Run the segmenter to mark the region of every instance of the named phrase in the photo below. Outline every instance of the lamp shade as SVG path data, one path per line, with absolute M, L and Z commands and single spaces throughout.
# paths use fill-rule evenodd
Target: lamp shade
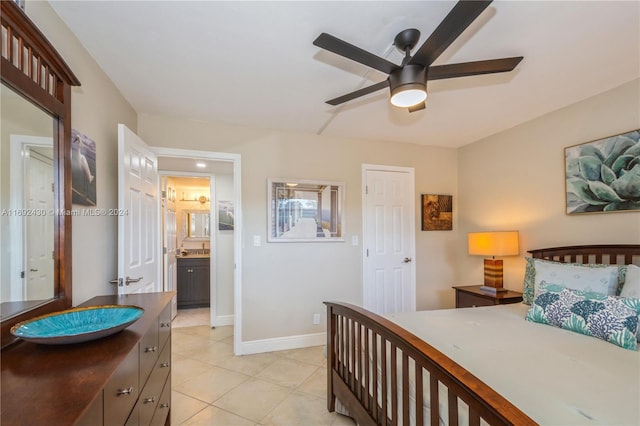
M 519 255 L 518 235 L 518 231 L 498 231 L 496 232 L 490 232 L 468 233 L 468 251 L 470 255 L 499 256 Z

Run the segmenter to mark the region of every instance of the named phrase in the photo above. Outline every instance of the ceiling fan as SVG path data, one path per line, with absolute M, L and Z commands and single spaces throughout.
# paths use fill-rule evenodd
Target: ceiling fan
M 326 33 L 320 34 L 312 44 L 380 71 L 389 75 L 386 80 L 360 89 L 325 102 L 335 106 L 382 89 L 389 86 L 391 95 L 390 103 L 399 107 L 407 107 L 410 113 L 424 109 L 427 95 L 426 86 L 427 80 L 434 80 L 512 71 L 523 58 L 523 56 L 434 66 L 431 65 L 475 19 L 488 7 L 492 0 L 482 1 L 470 1 L 460 0 L 418 50 L 411 56 L 411 51 L 419 40 L 420 32 L 416 29 L 405 29 L 394 38 L 394 45 L 405 54 L 402 64 L 398 65 Z

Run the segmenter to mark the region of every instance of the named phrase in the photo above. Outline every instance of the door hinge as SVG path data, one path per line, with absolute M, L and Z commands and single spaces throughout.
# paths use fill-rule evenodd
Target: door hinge
M 52 192 L 55 192 L 55 188 L 54 183 L 51 183 L 51 186 Z
M 369 257 L 369 251 L 370 250 L 366 249 L 366 257 Z
M 368 195 L 368 185 L 365 185 L 365 195 Z
M 25 272 L 23 271 L 21 271 L 20 276 L 21 279 L 24 279 L 25 277 Z

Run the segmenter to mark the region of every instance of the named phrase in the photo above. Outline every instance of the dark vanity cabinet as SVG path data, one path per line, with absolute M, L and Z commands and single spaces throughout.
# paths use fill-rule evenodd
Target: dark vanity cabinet
M 178 257 L 177 264 L 177 305 L 178 309 L 185 308 L 210 307 L 210 257 Z

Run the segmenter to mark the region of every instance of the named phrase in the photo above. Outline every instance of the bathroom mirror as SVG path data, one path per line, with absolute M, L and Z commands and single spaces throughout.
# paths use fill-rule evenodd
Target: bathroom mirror
M 197 211 L 187 211 L 184 212 L 184 230 L 185 240 L 194 241 L 200 241 L 209 240 L 210 236 L 210 216 L 209 212 Z
M 70 179 L 71 87 L 80 84 L 59 54 L 22 10 L 13 1 L 2 1 L 0 17 L 2 29 L 0 66 L 2 103 L 0 113 L 1 125 L 0 158 L 0 276 L 1 280 L 0 313 L 2 322 L 1 343 L 3 348 L 16 340 L 9 332 L 12 325 L 32 317 L 71 307 L 71 183 Z
M 269 222 L 268 241 L 275 242 L 344 241 L 343 232 L 343 218 L 344 182 L 313 181 L 290 179 L 268 179 Z

